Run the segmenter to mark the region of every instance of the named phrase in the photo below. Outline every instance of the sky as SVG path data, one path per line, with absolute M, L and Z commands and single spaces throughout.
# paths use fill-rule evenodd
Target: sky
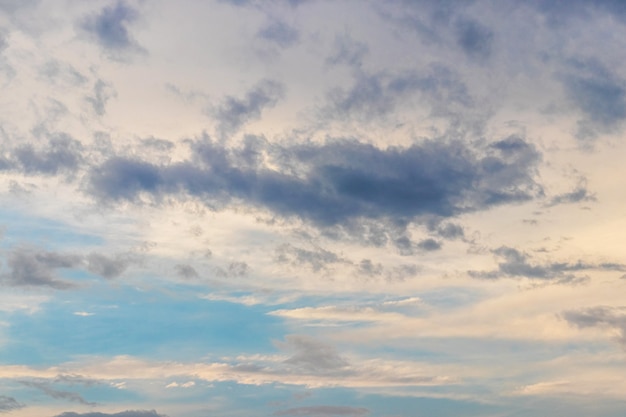
M 549 415 L 611 417 L 626 416 L 626 264 L 625 167 L 626 143 L 626 3 L 620 0 L 439 0 L 91 0 L 0 0 L 0 415 L 15 417 L 538 417 Z

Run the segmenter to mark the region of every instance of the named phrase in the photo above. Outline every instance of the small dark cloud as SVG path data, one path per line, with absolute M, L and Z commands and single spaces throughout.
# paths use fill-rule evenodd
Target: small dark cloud
M 79 142 L 67 135 L 61 134 L 52 138 L 48 141 L 47 146 L 39 149 L 30 144 L 26 145 L 22 145 L 13 150 L 13 154 L 16 161 L 12 166 L 19 165 L 24 173 L 29 174 L 56 174 L 62 172 L 71 173 L 75 171 L 82 160 L 82 146 Z
M 151 137 L 147 138 L 141 139 L 141 144 L 146 147 L 152 148 L 162 152 L 171 151 L 175 147 L 174 143 L 168 140 Z
M 374 263 L 369 259 L 364 259 L 359 263 L 357 271 L 359 275 L 369 276 L 369 277 L 382 275 L 384 267 L 379 263 Z
M 479 22 L 471 19 L 459 19 L 455 24 L 455 32 L 457 44 L 459 45 L 468 57 L 477 60 L 485 60 L 489 58 L 491 54 L 494 35 L 490 29 Z
M 579 182 L 575 189 L 569 192 L 564 193 L 556 195 L 551 198 L 547 204 L 547 206 L 553 206 L 563 204 L 572 204 L 582 202 L 596 201 L 596 196 L 588 191 L 585 180 Z
M 492 271 L 469 271 L 470 276 L 481 278 L 495 279 L 503 277 L 524 277 L 532 279 L 548 280 L 559 283 L 577 283 L 584 282 L 587 278 L 573 274 L 576 272 L 591 270 L 618 271 L 626 270 L 626 265 L 611 263 L 600 263 L 596 264 L 579 261 L 574 263 L 562 262 L 555 262 L 535 263 L 531 262 L 530 256 L 526 253 L 510 247 L 503 246 L 492 251 L 496 257 L 502 261 L 498 265 L 498 270 Z
M 223 278 L 240 278 L 244 277 L 248 274 L 250 269 L 246 262 L 238 261 L 234 261 L 229 264 L 226 269 L 220 268 L 219 267 L 215 270 L 217 275 Z
M 400 265 L 392 268 L 386 275 L 386 279 L 390 281 L 403 281 L 408 278 L 413 277 L 418 273 L 420 269 L 417 265 L 409 264 L 403 264 L 405 265 Z
M 436 228 L 436 233 L 443 238 L 451 240 L 455 239 L 464 238 L 464 230 L 462 226 L 452 223 L 448 223 L 443 225 Z
M 70 385 L 79 385 L 87 387 L 97 386 L 102 384 L 102 381 L 90 378 L 85 377 L 80 375 L 68 374 L 61 374 L 57 376 L 52 380 L 56 383 L 60 383 Z
M 24 405 L 18 402 L 18 401 L 13 398 L 8 396 L 0 395 L 0 413 L 7 413 L 24 407 Z
M 212 113 L 217 119 L 219 124 L 218 130 L 223 137 L 234 133 L 247 123 L 251 121 L 256 120 L 260 117 L 264 109 L 274 107 L 284 95 L 284 87 L 281 83 L 271 80 L 263 80 L 254 87 L 242 98 L 238 98 L 230 96 L 226 97 L 222 102 Z
M 109 99 L 116 96 L 116 92 L 111 85 L 99 79 L 94 86 L 93 95 L 85 98 L 88 103 L 90 103 L 95 113 L 100 116 L 104 115 L 106 111 L 106 105 Z
M 39 251 L 27 248 L 15 248 L 8 255 L 7 264 L 9 271 L 2 274 L 2 280 L 6 285 L 20 287 L 48 287 L 56 289 L 67 289 L 75 287 L 73 283 L 58 279 L 56 275 L 56 270 L 64 268 L 72 268 L 80 265 L 81 258 L 75 255 L 65 255 L 44 251 Z
M 23 247 L 15 247 L 8 253 L 6 263 L 8 271 L 3 271 L 0 277 L 5 285 L 20 287 L 48 287 L 56 289 L 68 289 L 76 287 L 74 283 L 60 279 L 57 271 L 64 269 L 83 269 L 108 279 L 115 278 L 121 275 L 132 264 L 139 261 L 133 254 L 119 254 L 111 256 L 107 256 L 97 253 L 92 253 L 86 256 L 76 254 L 58 253 L 35 248 Z
M 130 33 L 127 26 L 139 17 L 139 12 L 121 0 L 114 6 L 105 6 L 99 13 L 86 17 L 81 24 L 82 29 L 92 35 L 103 48 L 109 51 L 126 51 L 133 50 L 138 51 L 142 50 Z
M 97 405 L 96 403 L 87 401 L 79 394 L 75 392 L 65 391 L 55 389 L 51 387 L 49 383 L 41 381 L 20 381 L 23 385 L 34 388 L 38 389 L 46 395 L 52 398 L 65 400 L 81 404 L 93 406 Z
M 436 251 L 441 249 L 441 243 L 432 238 L 428 238 L 417 243 L 417 247 L 420 249 L 424 251 Z
M 167 416 L 160 414 L 153 410 L 149 411 L 131 410 L 116 413 L 108 414 L 110 413 L 91 412 L 85 413 L 65 412 L 54 417 L 167 417 Z
M 246 262 L 236 261 L 231 263 L 230 263 L 228 267 L 228 276 L 231 277 L 243 277 L 247 275 L 249 271 L 249 267 Z
M 261 39 L 274 43 L 279 46 L 284 48 L 292 46 L 298 42 L 299 38 L 299 32 L 293 27 L 282 21 L 274 21 L 258 31 L 257 36 Z
M 395 246 L 399 251 L 401 255 L 406 256 L 412 255 L 414 252 L 414 246 L 412 241 L 406 236 L 402 236 L 394 240 L 394 244 Z
M 626 82 L 620 78 L 599 62 L 594 60 L 571 60 L 567 73 L 561 74 L 561 81 L 569 98 L 581 111 L 584 117 L 579 122 L 579 130 L 576 136 L 580 139 L 592 139 L 599 133 L 612 133 L 621 127 L 626 119 Z
M 298 369 L 315 373 L 322 373 L 343 370 L 349 365 L 348 361 L 339 355 L 335 348 L 331 346 L 304 335 L 289 335 L 285 337 L 285 342 L 279 343 L 279 347 L 294 353 L 285 363 Z
M 328 269 L 330 265 L 341 263 L 345 263 L 349 262 L 334 253 L 319 247 L 314 247 L 312 250 L 296 247 L 290 244 L 284 244 L 277 248 L 277 254 L 276 261 L 282 263 L 287 263 L 299 267 L 305 265 L 315 272 L 323 271 Z
M 599 306 L 594 307 L 567 311 L 561 314 L 564 319 L 571 324 L 579 328 L 598 327 L 602 327 L 611 328 L 617 330 L 619 334 L 618 341 L 626 349 L 626 307 L 615 307 Z
M 110 257 L 97 253 L 91 253 L 86 257 L 87 265 L 87 270 L 92 273 L 96 274 L 108 279 L 115 278 L 123 274 L 132 263 L 137 261 L 134 257 L 128 254 L 118 254 Z
M 175 266 L 176 273 L 181 277 L 186 279 L 197 278 L 199 275 L 197 271 L 191 266 L 186 264 L 179 264 Z
M 318 406 L 300 407 L 277 411 L 273 414 L 276 416 L 312 417 L 362 417 L 368 415 L 370 411 L 366 408 L 362 408 L 345 406 L 332 406 L 322 405 Z

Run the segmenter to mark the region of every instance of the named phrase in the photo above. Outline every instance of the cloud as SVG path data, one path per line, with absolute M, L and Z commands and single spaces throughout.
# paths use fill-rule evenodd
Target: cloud
M 0 276 L 5 285 L 20 287 L 48 287 L 56 289 L 68 289 L 75 288 L 77 284 L 57 278 L 57 271 L 61 269 L 83 269 L 108 279 L 115 278 L 123 274 L 129 266 L 138 261 L 130 254 L 120 254 L 110 257 L 97 253 L 92 253 L 86 256 L 72 253 L 68 254 L 48 251 L 35 248 L 21 247 L 15 247 L 7 254 L 7 261 L 8 271 Z
M 160 414 L 153 410 L 149 411 L 128 410 L 120 412 L 111 414 L 107 413 L 93 412 L 83 413 L 69 412 L 65 412 L 54 417 L 167 417 L 167 416 Z
M 419 242 L 417 245 L 418 248 L 424 251 L 437 251 L 437 250 L 441 249 L 441 243 L 432 238 L 428 238 Z
M 562 83 L 569 98 L 580 110 L 584 117 L 579 122 L 578 138 L 583 139 L 593 138 L 598 133 L 611 133 L 621 127 L 626 117 L 626 82 L 612 72 L 601 63 L 595 60 L 588 59 L 586 60 L 574 60 L 570 61 L 567 72 L 560 77 Z
M 491 54 L 494 35 L 491 30 L 479 22 L 471 19 L 459 19 L 455 24 L 455 33 L 457 43 L 470 58 L 483 61 L 489 58 Z
M 48 383 L 44 382 L 34 381 L 20 381 L 23 385 L 38 389 L 48 396 L 55 399 L 61 399 L 86 405 L 94 406 L 97 403 L 86 401 L 80 394 L 73 392 L 58 390 L 51 388 Z
M 448 223 L 437 227 L 433 227 L 438 235 L 445 239 L 450 239 L 448 240 L 456 239 L 464 237 L 464 230 L 462 226 L 452 223 Z
M 292 356 L 284 362 L 296 368 L 315 373 L 319 372 L 323 373 L 343 370 L 348 364 L 347 360 L 340 356 L 336 350 L 331 346 L 320 342 L 310 337 L 302 335 L 289 335 L 285 337 L 285 342 L 278 343 L 279 347 L 294 352 Z
M 495 279 L 503 277 L 523 277 L 533 279 L 552 280 L 561 283 L 580 283 L 587 279 L 573 274 L 572 272 L 591 270 L 622 271 L 626 269 L 626 265 L 611 263 L 599 263 L 597 264 L 578 261 L 574 263 L 562 262 L 530 263 L 530 256 L 526 253 L 510 247 L 502 246 L 492 251 L 496 257 L 504 261 L 498 264 L 498 270 L 494 271 L 469 271 L 469 275 L 473 277 Z
M 379 263 L 375 264 L 369 259 L 363 259 L 358 265 L 358 269 L 357 271 L 359 275 L 369 276 L 369 277 L 382 275 L 383 271 L 383 266 Z
M 26 174 L 55 174 L 63 172 L 72 173 L 76 170 L 82 160 L 82 144 L 66 134 L 60 134 L 49 139 L 44 147 L 37 148 L 30 144 L 27 144 L 16 147 L 12 152 L 12 158 L 7 161 L 4 165 L 4 169 L 14 169 L 18 167 Z
M 115 6 L 106 6 L 98 13 L 84 18 L 81 23 L 81 28 L 91 35 L 105 50 L 112 52 L 143 51 L 129 32 L 127 25 L 133 22 L 139 17 L 139 13 L 133 8 L 122 1 L 118 1 Z
M 7 263 L 10 272 L 2 274 L 2 280 L 6 285 L 15 286 L 37 287 L 39 286 L 48 287 L 56 289 L 67 289 L 75 287 L 75 284 L 58 279 L 55 275 L 55 270 L 63 268 L 73 268 L 80 264 L 81 260 L 79 256 L 58 254 L 53 252 L 39 251 L 27 248 L 16 248 L 9 253 Z
M 276 44 L 279 46 L 284 48 L 292 46 L 298 42 L 299 38 L 299 33 L 296 29 L 281 21 L 274 21 L 263 28 L 257 33 L 257 37 Z
M 183 278 L 187 279 L 196 278 L 200 275 L 198 273 L 192 266 L 185 264 L 179 264 L 175 266 L 175 269 L 178 275 Z
M 206 137 L 193 143 L 194 159 L 166 165 L 159 165 L 128 157 L 114 156 L 90 172 L 91 193 L 102 201 L 136 201 L 145 194 L 157 200 L 166 195 L 192 195 L 200 198 L 213 209 L 237 202 L 268 210 L 274 215 L 285 218 L 296 217 L 318 225 L 350 227 L 350 223 L 364 219 L 387 220 L 397 223 L 412 221 L 424 216 L 449 217 L 464 213 L 482 210 L 498 205 L 525 202 L 541 195 L 541 186 L 534 181 L 535 167 L 541 156 L 535 147 L 518 137 L 509 137 L 475 149 L 460 141 L 429 140 L 406 147 L 391 147 L 384 149 L 352 140 L 333 140 L 320 145 L 311 143 L 280 147 L 263 148 L 278 168 L 268 168 L 261 159 L 243 160 L 238 150 L 223 148 Z
M 326 64 L 333 65 L 345 64 L 351 67 L 359 68 L 363 65 L 363 60 L 370 50 L 365 43 L 354 40 L 353 38 L 347 35 L 339 35 L 335 37 L 333 50 L 329 57 L 326 60 Z
M 20 403 L 13 398 L 8 396 L 0 395 L 0 413 L 7 413 L 24 407 L 24 405 Z
M 97 253 L 91 253 L 86 258 L 87 265 L 86 266 L 87 270 L 93 273 L 108 279 L 115 278 L 123 274 L 132 263 L 137 262 L 135 258 L 129 254 L 118 254 L 110 257 Z
M 281 83 L 271 80 L 264 80 L 260 82 L 247 93 L 244 98 L 238 98 L 231 96 L 226 97 L 216 109 L 210 112 L 218 119 L 218 130 L 223 137 L 234 133 L 240 129 L 243 125 L 260 117 L 264 109 L 274 107 L 284 95 L 284 87 Z
M 85 98 L 88 103 L 90 103 L 95 113 L 100 116 L 104 115 L 106 111 L 106 105 L 109 99 L 116 96 L 116 92 L 111 85 L 99 79 L 94 86 L 93 92 L 93 96 L 88 96 Z
M 322 248 L 316 247 L 312 250 L 309 250 L 296 247 L 290 244 L 282 244 L 277 250 L 277 261 L 281 263 L 288 263 L 294 266 L 299 266 L 306 265 L 316 272 L 328 269 L 329 265 L 340 263 L 350 263 L 336 254 Z
M 575 310 L 570 310 L 560 314 L 567 322 L 579 328 L 598 327 L 607 327 L 617 330 L 619 334 L 618 341 L 626 349 L 626 308 L 622 307 L 614 307 L 599 306 Z
M 361 408 L 345 406 L 327 406 L 324 405 L 318 406 L 300 407 L 277 411 L 273 414 L 276 416 L 296 416 L 319 417 L 333 417 L 337 416 L 360 417 L 369 414 L 369 410 L 365 408 Z
M 546 205 L 547 207 L 563 204 L 572 204 L 582 202 L 596 201 L 596 196 L 587 189 L 586 180 L 582 179 L 575 188 L 571 191 L 553 196 Z

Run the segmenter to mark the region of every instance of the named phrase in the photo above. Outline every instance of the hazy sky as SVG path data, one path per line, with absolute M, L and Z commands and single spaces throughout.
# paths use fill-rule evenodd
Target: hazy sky
M 134 1 L 0 0 L 0 414 L 18 417 L 463 417 L 626 416 L 626 215 L 626 140 L 626 3 L 621 0 L 436 1 L 400 0 L 140 0 Z

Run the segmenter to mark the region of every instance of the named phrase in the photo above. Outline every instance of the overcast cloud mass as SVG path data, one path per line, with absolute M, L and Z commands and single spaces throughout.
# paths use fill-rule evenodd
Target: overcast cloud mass
M 626 147 L 626 5 L 616 0 L 529 1 L 311 0 L 112 1 L 0 0 L 0 408 L 0 413 L 17 417 L 230 417 L 269 416 L 336 417 L 494 416 L 501 417 L 610 417 L 626 415 L 626 289 L 624 161 Z

